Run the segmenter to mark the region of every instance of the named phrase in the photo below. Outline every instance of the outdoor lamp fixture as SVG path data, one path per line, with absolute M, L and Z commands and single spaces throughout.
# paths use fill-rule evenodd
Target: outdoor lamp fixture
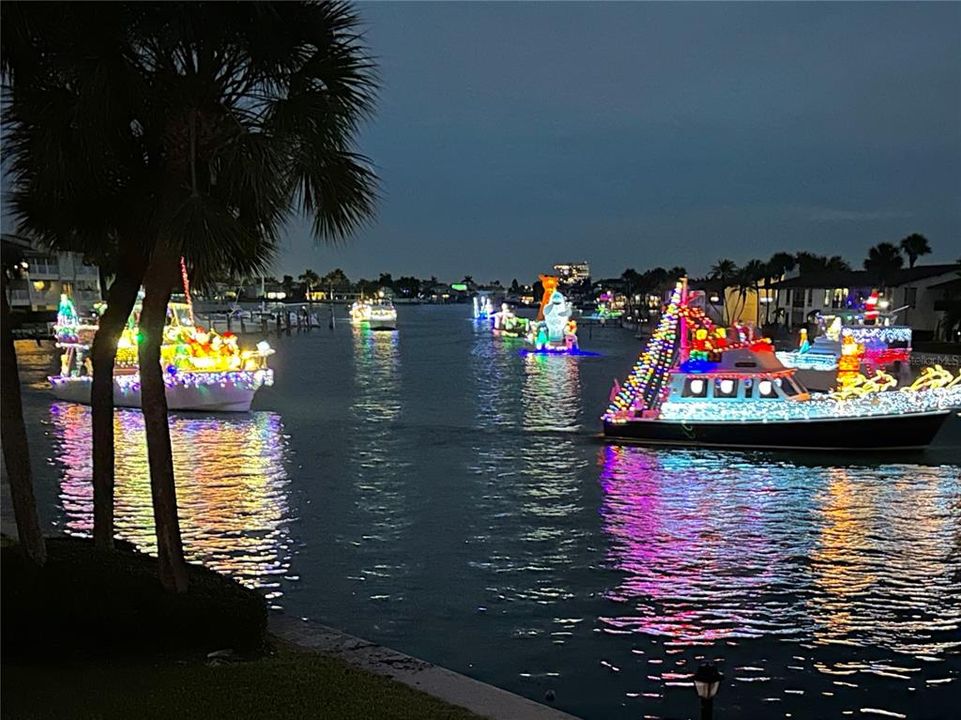
M 711 720 L 713 713 L 713 698 L 717 693 L 723 676 L 713 663 L 705 663 L 700 665 L 693 677 L 694 686 L 701 703 L 701 720 Z

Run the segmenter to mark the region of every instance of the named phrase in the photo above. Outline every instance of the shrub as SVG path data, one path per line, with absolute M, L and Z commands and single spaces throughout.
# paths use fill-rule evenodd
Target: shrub
M 203 652 L 227 648 L 247 653 L 260 651 L 264 647 L 267 613 L 264 597 L 231 579 L 194 564 L 189 567 L 189 591 L 180 595 L 165 592 L 158 579 L 156 559 L 138 552 L 125 542 L 112 551 L 97 550 L 91 541 L 64 537 L 47 539 L 48 561 L 41 569 L 31 564 L 16 545 L 0 548 L 0 581 L 2 585 L 2 648 L 4 659 L 43 656 L 53 653 L 69 656 Z

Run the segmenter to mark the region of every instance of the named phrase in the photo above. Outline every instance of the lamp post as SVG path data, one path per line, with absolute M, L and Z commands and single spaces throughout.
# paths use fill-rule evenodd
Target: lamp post
M 713 698 L 717 693 L 723 676 L 713 663 L 705 663 L 700 665 L 693 677 L 694 686 L 700 700 L 701 710 L 701 720 L 712 720 L 713 714 Z

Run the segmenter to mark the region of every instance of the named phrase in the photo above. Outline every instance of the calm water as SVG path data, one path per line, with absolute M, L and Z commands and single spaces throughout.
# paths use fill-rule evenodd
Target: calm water
M 961 423 L 955 417 L 932 451 L 914 458 L 847 458 L 842 465 L 819 457 L 605 446 L 594 439 L 613 378 L 624 376 L 641 346 L 630 334 L 616 330 L 582 332 L 582 345 L 601 357 L 521 357 L 516 346 L 474 329 L 465 306 L 400 308 L 400 333 L 370 333 L 342 323 L 334 330 L 276 339 L 276 385 L 261 392 L 249 416 L 178 415 L 171 420 L 184 534 L 190 556 L 267 591 L 275 607 L 347 630 L 540 700 L 552 688 L 559 707 L 592 718 L 691 717 L 698 707 L 688 677 L 701 659 L 716 659 L 726 677 L 717 701 L 719 717 L 950 717 L 961 699 Z M 22 346 L 25 379 L 37 388 L 25 397 L 41 502 L 49 522 L 71 533 L 90 529 L 89 410 L 51 401 L 39 391 L 50 353 Z M 117 503 L 120 533 L 147 548 L 153 543 L 142 419 L 137 411 L 118 411 Z

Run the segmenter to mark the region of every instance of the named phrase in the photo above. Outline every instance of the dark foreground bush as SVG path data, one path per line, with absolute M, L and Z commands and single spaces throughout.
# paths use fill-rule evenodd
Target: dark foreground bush
M 189 569 L 189 592 L 179 595 L 165 592 L 157 579 L 157 560 L 124 545 L 113 551 L 97 550 L 90 541 L 73 538 L 48 538 L 48 564 L 38 569 L 27 561 L 16 545 L 0 549 L 0 580 L 2 591 L 2 650 L 4 659 L 51 656 L 142 654 L 200 652 L 229 648 L 246 653 L 262 650 L 266 632 L 266 603 L 258 593 L 210 570 L 192 565 Z

